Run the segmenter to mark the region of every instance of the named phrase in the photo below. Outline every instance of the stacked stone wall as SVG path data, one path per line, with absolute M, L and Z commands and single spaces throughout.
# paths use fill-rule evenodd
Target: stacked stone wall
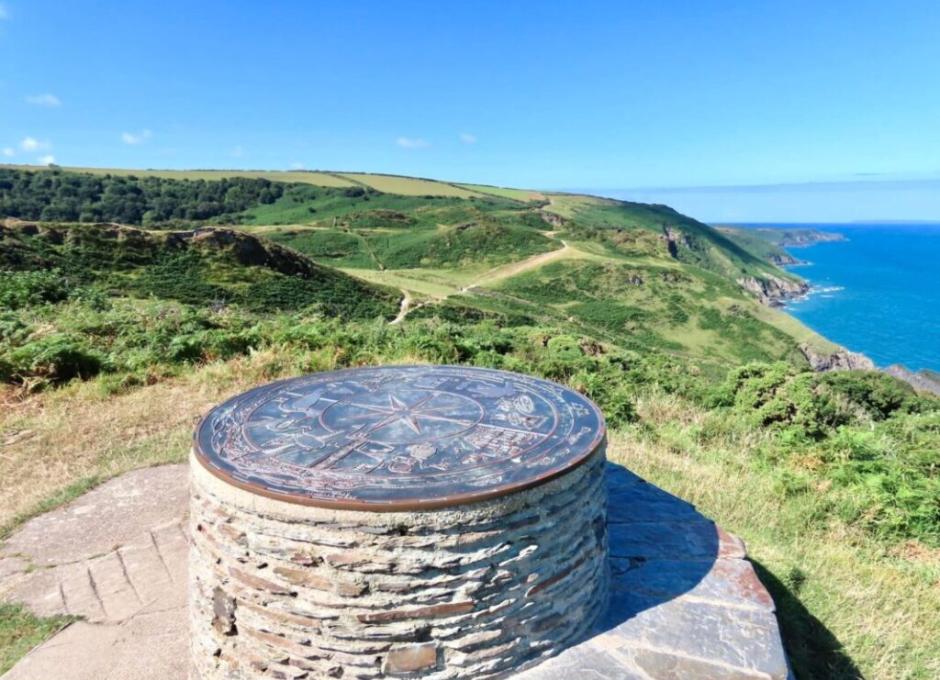
M 198 460 L 192 459 L 190 598 L 194 676 L 201 680 L 263 678 L 345 678 L 420 677 L 432 680 L 500 678 L 535 664 L 584 638 L 606 607 L 608 580 L 604 449 L 563 476 L 536 487 L 499 498 L 438 510 L 407 512 L 369 512 L 327 509 L 282 502 L 238 489 L 210 474 Z

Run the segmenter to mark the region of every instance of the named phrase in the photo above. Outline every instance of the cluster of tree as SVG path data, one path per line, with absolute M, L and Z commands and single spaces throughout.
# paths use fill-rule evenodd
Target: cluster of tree
M 0 167 L 0 217 L 12 217 L 28 220 L 71 222 L 117 222 L 136 225 L 154 225 L 171 222 L 217 220 L 225 216 L 226 221 L 232 221 L 232 216 L 260 203 L 272 203 L 281 197 L 287 185 L 260 178 L 226 178 L 218 180 L 185 180 L 150 177 L 95 175 L 52 170 L 28 171 Z

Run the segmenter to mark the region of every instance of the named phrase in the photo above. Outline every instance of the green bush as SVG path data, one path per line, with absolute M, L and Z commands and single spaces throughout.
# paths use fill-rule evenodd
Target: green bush
M 67 381 L 73 378 L 87 379 L 98 374 L 104 367 L 105 362 L 102 356 L 88 347 L 82 340 L 72 335 L 55 333 L 26 344 L 10 353 L 8 357 L 0 360 L 9 365 L 7 371 L 12 378 L 36 377 L 55 383 Z
M 838 371 L 824 374 L 820 379 L 820 383 L 828 386 L 834 391 L 865 410 L 873 419 L 882 420 L 899 411 L 909 411 L 917 409 L 920 403 L 913 388 L 905 382 L 884 373 L 867 371 Z
M 69 295 L 69 285 L 59 270 L 54 269 L 43 271 L 14 271 L 0 270 L 0 310 L 7 309 L 15 309 L 42 304 L 59 302 L 66 299 Z

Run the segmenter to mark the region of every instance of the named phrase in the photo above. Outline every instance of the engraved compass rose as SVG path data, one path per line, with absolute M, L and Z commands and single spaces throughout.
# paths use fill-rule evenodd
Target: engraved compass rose
M 379 443 L 394 445 L 421 443 L 455 435 L 476 425 L 483 418 L 483 409 L 475 400 L 462 395 L 424 389 L 407 389 L 360 394 L 335 404 L 324 411 L 320 419 L 324 426 L 333 431 L 354 431 L 356 437 Z
M 475 367 L 425 366 L 389 366 L 358 368 L 310 375 L 261 386 L 234 398 L 212 411 L 199 425 L 194 449 L 199 462 L 224 480 L 253 492 L 297 503 L 352 509 L 385 510 L 443 507 L 489 498 L 547 481 L 579 464 L 604 447 L 605 433 L 602 415 L 590 401 L 563 386 L 528 376 Z

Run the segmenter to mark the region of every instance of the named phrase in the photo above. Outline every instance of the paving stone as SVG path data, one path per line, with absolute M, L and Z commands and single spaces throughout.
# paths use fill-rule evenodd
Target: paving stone
M 132 616 L 145 604 L 128 579 L 125 568 L 117 550 L 90 562 L 88 572 L 92 587 L 101 600 L 108 619 L 115 621 L 122 621 Z
M 772 678 L 787 678 L 788 668 L 775 616 L 769 611 L 731 607 L 702 602 L 683 596 L 667 600 L 624 593 L 613 593 L 609 617 L 622 621 L 603 635 L 622 641 L 624 647 L 641 646 L 721 664 L 741 669 L 761 672 Z
M 188 501 L 188 485 L 186 481 L 186 465 L 171 465 L 133 471 L 109 481 L 65 506 L 30 520 L 3 543 L 0 556 L 20 555 L 36 566 L 48 566 L 87 559 L 110 552 L 117 546 L 133 543 L 146 528 L 162 525 L 179 518 Z
M 92 622 L 100 622 L 109 620 L 108 613 L 101 598 L 94 587 L 89 565 L 86 561 L 65 565 L 50 572 L 58 578 L 59 587 L 62 597 L 63 613 L 81 617 Z M 26 601 L 31 604 L 32 599 Z
M 17 556 L 0 558 L 0 579 L 4 579 L 10 576 L 27 570 L 29 566 L 29 562 L 24 558 Z
M 120 549 L 120 554 L 130 579 L 141 599 L 146 604 L 168 595 L 174 590 L 169 571 L 153 545 L 149 542 L 141 546 L 134 546 Z
M 607 650 L 592 640 L 571 648 L 531 669 L 512 676 L 516 680 L 650 680 L 655 677 L 645 673 L 633 663 L 632 659 L 617 650 Z
M 740 540 L 719 529 L 714 523 L 700 516 L 698 521 L 653 521 L 624 524 L 611 523 L 609 527 L 610 554 L 612 558 L 715 559 L 722 557 L 744 557 L 744 549 Z
M 80 621 L 73 624 L 23 658 L 16 666 L 3 676 L 4 680 L 51 680 L 55 678 L 67 678 L 71 680 L 186 680 L 188 668 L 188 631 L 185 625 L 185 609 L 144 612 L 124 624 L 98 625 Z
M 697 560 L 643 560 L 615 558 L 611 560 L 612 590 L 669 598 L 685 595 L 733 606 L 750 607 L 773 611 L 773 602 L 768 592 L 760 582 L 750 562 L 741 559 Z
M 687 658 L 660 651 L 640 648 L 623 650 L 632 656 L 633 661 L 647 676 L 661 680 L 701 680 L 705 679 L 714 680 L 764 680 L 768 677 L 764 673 L 747 671 L 740 669 L 723 666 L 698 659 Z

